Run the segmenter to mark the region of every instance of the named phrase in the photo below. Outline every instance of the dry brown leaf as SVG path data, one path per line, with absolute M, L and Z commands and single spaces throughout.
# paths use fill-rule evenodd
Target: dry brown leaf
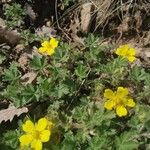
M 32 81 L 36 78 L 37 74 L 38 73 L 33 72 L 29 72 L 27 73 L 23 76 L 21 78 L 22 84 L 25 85 L 32 83 Z
M 28 108 L 24 107 L 21 108 L 17 108 L 13 106 L 11 106 L 6 109 L 1 110 L 0 113 L 0 122 L 1 124 L 4 120 L 4 122 L 9 121 L 11 122 L 15 116 L 19 116 L 24 113 L 27 113 L 28 112 Z

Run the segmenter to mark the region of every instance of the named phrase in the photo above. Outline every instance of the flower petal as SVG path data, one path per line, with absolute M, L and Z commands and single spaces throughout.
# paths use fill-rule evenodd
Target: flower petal
M 132 62 L 136 60 L 136 57 L 132 56 L 129 56 L 127 57 L 130 62 Z
M 117 48 L 115 52 L 116 54 L 122 56 L 123 54 L 123 52 L 121 48 Z
M 104 93 L 104 98 L 110 99 L 114 96 L 114 92 L 112 90 L 108 89 L 106 89 Z
M 58 46 L 58 42 L 55 38 L 51 38 L 50 40 L 50 44 L 53 49 L 54 49 Z
M 126 44 L 127 45 L 123 45 L 116 49 L 115 53 L 120 56 L 126 56 L 127 52 L 129 48 L 130 47 Z
M 49 46 L 49 42 L 48 41 L 44 41 L 41 45 L 43 46 L 41 47 L 48 47 Z
M 51 56 L 54 52 L 54 49 L 49 48 L 47 51 L 47 55 Z
M 127 88 L 119 87 L 118 86 L 117 92 L 117 96 L 120 98 L 122 98 L 128 95 L 129 92 Z
M 42 142 L 39 140 L 33 140 L 31 144 L 31 148 L 33 148 L 35 150 L 42 150 Z
M 114 103 L 112 100 L 109 100 L 104 103 L 104 107 L 108 110 L 112 110 L 115 104 Z
M 46 52 L 46 48 L 44 47 L 40 47 L 38 50 L 39 53 L 43 53 Z
M 32 135 L 28 134 L 24 134 L 26 135 L 22 135 L 19 139 L 21 146 L 28 146 L 30 144 L 33 139 Z
M 136 52 L 134 48 L 130 48 L 128 52 L 128 55 L 133 56 L 135 56 Z
M 119 117 L 126 116 L 127 115 L 127 111 L 125 107 L 123 106 L 117 106 L 116 108 L 116 112 Z
M 45 130 L 41 132 L 40 137 L 41 142 L 48 142 L 50 138 L 51 133 L 50 130 Z
M 48 124 L 48 120 L 46 118 L 42 118 L 40 119 L 39 119 L 38 123 L 36 125 L 36 130 L 41 131 L 42 131 L 46 128 Z
M 32 121 L 31 120 L 27 120 L 22 126 L 23 130 L 24 131 L 28 133 L 31 133 L 34 129 L 35 131 L 35 127 Z
M 126 105 L 130 107 L 134 107 L 135 105 L 135 103 L 133 99 L 128 99 Z

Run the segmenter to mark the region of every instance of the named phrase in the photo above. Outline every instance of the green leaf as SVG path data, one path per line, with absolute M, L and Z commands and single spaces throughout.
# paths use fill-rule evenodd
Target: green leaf
M 101 137 L 97 136 L 95 136 L 92 138 L 93 139 L 89 141 L 89 148 L 88 146 L 87 150 L 97 150 L 104 149 L 108 148 L 109 143 L 107 142 L 110 142 L 107 138 L 106 136 L 99 136 Z
M 150 120 L 148 120 L 145 124 L 146 129 L 150 132 Z
M 129 131 L 127 132 L 125 132 L 121 134 L 121 136 L 116 138 L 116 146 L 117 150 L 133 150 L 138 148 L 138 143 L 134 138 L 134 137 L 136 134 L 136 133 Z
M 131 71 L 130 75 L 132 80 L 139 82 L 145 79 L 146 77 L 146 73 L 144 69 L 140 67 L 136 66 L 134 66 L 131 70 Z
M 88 71 L 87 67 L 82 64 L 79 64 L 77 68 L 75 69 L 75 73 L 78 77 L 82 79 L 83 78 L 87 77 L 87 71 Z
M 67 62 L 69 58 L 69 56 L 70 46 L 66 43 L 61 43 L 60 47 L 57 48 L 53 57 L 55 61 L 63 62 Z
M 70 131 L 66 133 L 65 132 L 63 143 L 62 141 L 62 145 L 61 150 L 74 150 L 75 148 L 75 138 L 72 132 Z
M 34 70 L 38 71 L 42 70 L 46 67 L 47 63 L 46 57 L 44 57 L 34 56 L 30 64 L 30 67 Z
M 98 47 L 100 42 L 101 40 L 103 40 L 98 37 L 93 35 L 94 34 L 89 34 L 87 38 L 85 39 L 85 43 L 86 47 L 92 48 L 97 47 Z
M 14 130 L 15 131 L 10 131 L 6 132 L 3 136 L 3 143 L 4 143 L 8 146 L 9 146 L 14 149 L 17 149 L 19 145 L 19 141 L 18 138 L 20 134 L 18 133 L 20 132 L 18 132 Z
M 57 93 L 56 91 L 58 98 L 60 98 L 65 95 L 69 93 L 69 89 L 67 85 L 62 83 L 60 84 L 58 84 L 60 85 L 56 87 L 56 88 Z
M 2 62 L 7 58 L 5 56 L 0 54 L 0 64 L 4 63 Z
M 30 84 L 28 84 L 22 92 L 22 96 L 23 96 L 27 99 L 29 100 L 34 99 L 38 101 L 39 101 L 40 93 L 39 89 L 34 86 Z
M 4 72 L 3 82 L 4 81 L 14 81 L 20 78 L 21 74 L 17 67 L 17 64 L 16 63 L 12 63 L 9 68 L 10 69 L 6 69 Z

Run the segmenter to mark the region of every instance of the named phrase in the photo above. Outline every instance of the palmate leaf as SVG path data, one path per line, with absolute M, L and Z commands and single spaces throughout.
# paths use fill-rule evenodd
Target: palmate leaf
M 66 133 L 64 137 L 64 139 L 62 145 L 61 150 L 71 150 L 75 149 L 75 144 L 76 146 L 75 142 L 76 140 L 72 132 L 70 131 Z
M 9 131 L 5 133 L 4 134 L 2 139 L 2 143 L 5 143 L 5 145 L 9 146 L 14 149 L 17 149 L 19 144 L 19 142 L 18 138 L 20 134 L 18 131 L 14 130 L 15 131 Z
M 56 88 L 57 97 L 60 98 L 65 95 L 69 93 L 69 87 L 65 84 L 61 83 L 63 84 L 59 84 Z
M 79 64 L 77 68 L 75 69 L 75 73 L 80 79 L 81 77 L 81 79 L 86 77 L 87 75 L 87 71 L 88 71 L 87 67 L 82 64 Z
M 92 138 L 93 139 L 89 141 L 89 148 L 88 146 L 87 150 L 96 150 L 105 149 L 109 147 L 109 142 L 110 142 L 108 138 L 105 136 L 95 136 Z
M 34 70 L 39 71 L 43 69 L 44 69 L 45 65 L 46 67 L 47 62 L 46 57 L 34 56 L 30 64 L 30 67 Z
M 61 43 L 60 47 L 58 47 L 55 51 L 55 53 L 53 57 L 55 61 L 63 62 L 67 62 L 69 58 L 69 54 L 70 46 L 69 45 L 65 43 Z
M 21 75 L 20 71 L 18 70 L 17 65 L 16 63 L 12 63 L 9 68 L 10 69 L 6 69 L 4 72 L 3 82 L 4 81 L 14 81 L 18 79 Z
M 94 34 L 89 34 L 87 38 L 85 40 L 85 46 L 90 48 L 97 47 L 99 46 L 100 40 L 103 40 L 101 39 L 100 38 L 93 35 Z
M 131 131 L 128 132 L 125 132 L 121 134 L 121 136 L 116 138 L 116 149 L 119 150 L 132 150 L 137 149 L 139 145 L 137 141 L 134 139 L 134 136 L 137 134 Z
M 139 82 L 145 79 L 146 77 L 146 73 L 144 69 L 137 66 L 134 66 L 131 71 L 130 76 L 132 80 Z
M 40 93 L 39 89 L 34 86 L 30 84 L 28 85 L 27 85 L 23 91 L 22 90 L 21 97 L 24 97 L 22 98 L 26 99 L 26 103 L 27 103 L 33 100 L 35 101 L 39 101 Z
M 13 87 L 12 85 L 7 88 L 8 89 L 4 91 L 4 96 L 11 100 L 14 104 L 16 107 L 20 107 L 24 106 L 32 101 L 39 101 L 40 95 L 41 97 L 40 90 L 41 89 L 37 89 L 39 88 L 33 86 L 33 85 L 30 84 L 25 87 L 21 87 L 20 91 L 19 92 L 19 88 L 15 88 L 13 91 Z M 16 93 L 15 91 L 16 89 Z

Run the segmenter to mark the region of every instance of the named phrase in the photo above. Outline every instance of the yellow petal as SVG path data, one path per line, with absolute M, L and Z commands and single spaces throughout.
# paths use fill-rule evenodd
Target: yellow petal
M 21 146 L 28 146 L 31 142 L 33 139 L 32 135 L 26 134 L 27 135 L 22 135 L 19 139 Z
M 106 108 L 108 110 L 112 110 L 114 106 L 114 102 L 111 100 L 109 100 L 104 103 L 104 108 Z
M 42 118 L 40 119 L 39 119 L 38 123 L 36 125 L 36 130 L 41 131 L 42 131 L 46 128 L 48 124 L 48 120 L 46 118 Z
M 123 52 L 121 48 L 117 48 L 115 52 L 116 54 L 122 56 L 123 54 Z
M 134 103 L 133 99 L 128 99 L 126 105 L 130 107 L 134 107 L 135 105 L 135 101 Z
M 136 54 L 135 49 L 134 48 L 130 48 L 128 52 L 128 55 L 133 56 Z
M 117 48 L 115 53 L 118 55 L 123 56 L 125 56 L 127 53 L 129 46 L 127 45 L 123 45 L 121 46 L 118 48 Z
M 50 40 L 50 44 L 52 48 L 56 48 L 58 46 L 58 42 L 55 38 L 51 38 Z
M 35 129 L 35 127 L 32 121 L 31 120 L 27 120 L 22 126 L 23 130 L 24 131 L 28 133 L 30 133 L 34 131 Z
M 48 49 L 47 51 L 47 55 L 51 56 L 54 52 L 54 49 Z
M 41 142 L 48 142 L 50 138 L 51 133 L 50 130 L 45 130 L 41 132 L 40 137 Z
M 116 108 L 116 112 L 119 117 L 126 116 L 127 115 L 127 111 L 125 107 L 123 106 L 117 106 Z
M 42 150 L 42 142 L 38 140 L 33 140 L 31 144 L 31 148 L 33 148 L 35 150 Z
M 48 41 L 44 41 L 41 45 L 43 46 L 41 47 L 48 47 L 49 46 L 49 42 Z
M 136 57 L 132 56 L 128 56 L 127 59 L 128 57 L 129 62 L 131 62 L 135 61 Z
M 38 50 L 39 53 L 43 53 L 46 52 L 46 48 L 44 47 L 40 47 Z
M 121 98 L 122 98 L 128 95 L 128 93 L 129 93 L 127 88 L 119 87 L 117 89 L 117 96 Z
M 114 92 L 112 90 L 108 89 L 107 88 L 104 92 L 104 98 L 110 99 L 114 96 Z

